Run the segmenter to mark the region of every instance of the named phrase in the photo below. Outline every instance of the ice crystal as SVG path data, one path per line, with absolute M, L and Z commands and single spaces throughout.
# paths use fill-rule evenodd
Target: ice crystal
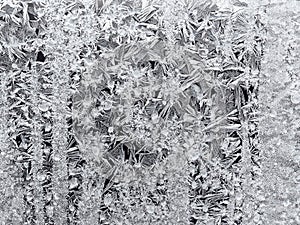
M 1 224 L 299 224 L 299 218 L 299 172 L 299 62 L 298 1 L 258 1 L 172 0 L 168 1 L 150 0 L 112 0 L 44 1 L 32 0 L 28 1 L 1 1 L 0 6 L 0 115 L 0 194 Z

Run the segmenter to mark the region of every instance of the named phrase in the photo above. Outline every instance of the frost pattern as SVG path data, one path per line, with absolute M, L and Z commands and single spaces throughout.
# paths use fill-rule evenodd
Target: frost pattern
M 156 0 L 81 0 L 13 1 L 0 2 L 0 79 L 1 83 L 0 120 L 0 194 L 1 224 L 183 224 L 299 224 L 299 218 L 299 159 L 299 109 L 299 57 L 297 45 L 299 41 L 299 1 L 251 1 L 183 0 L 160 1 Z M 283 13 L 288 19 L 281 25 Z M 277 53 L 281 59 L 273 59 Z

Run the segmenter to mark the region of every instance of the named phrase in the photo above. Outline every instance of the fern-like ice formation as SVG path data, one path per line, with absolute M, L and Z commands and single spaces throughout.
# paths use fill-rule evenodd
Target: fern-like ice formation
M 0 194 L 1 224 L 105 224 L 109 225 L 126 224 L 176 224 L 229 224 L 299 224 L 299 67 L 299 1 L 270 0 L 245 2 L 237 0 L 172 0 L 168 1 L 148 0 L 54 0 L 40 1 L 36 0 L 16 1 L 9 0 L 0 2 L 0 77 L 1 84 L 0 105 Z

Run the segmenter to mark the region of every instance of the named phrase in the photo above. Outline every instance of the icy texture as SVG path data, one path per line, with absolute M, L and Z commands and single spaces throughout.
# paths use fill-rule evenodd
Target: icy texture
M 0 84 L 0 224 L 87 224 L 127 225 L 135 224 L 210 225 L 299 224 L 300 175 L 299 170 L 299 107 L 300 101 L 299 58 L 299 1 L 269 0 L 244 2 L 237 0 L 105 0 L 83 0 L 13 1 L 0 1 Z

